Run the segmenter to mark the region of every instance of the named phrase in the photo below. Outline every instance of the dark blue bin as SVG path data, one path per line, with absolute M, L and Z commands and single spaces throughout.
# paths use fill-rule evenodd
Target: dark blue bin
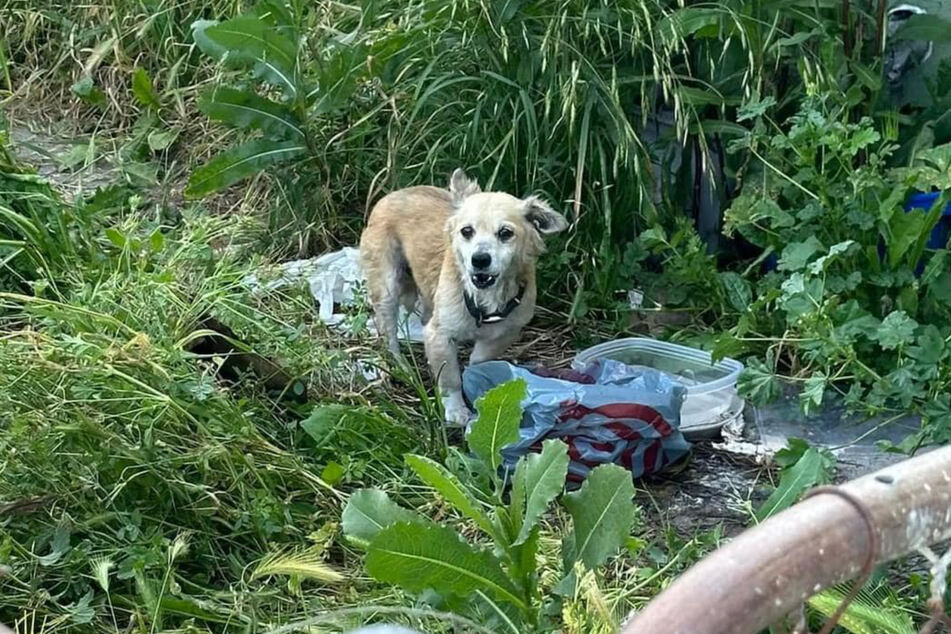
M 927 245 L 928 249 L 938 249 L 943 248 L 947 245 L 949 234 L 951 231 L 951 202 L 949 202 L 943 211 L 941 217 L 932 232 Z M 931 209 L 940 196 L 940 192 L 931 192 L 927 193 L 918 193 L 911 196 L 904 207 L 907 212 L 915 209 L 927 211 Z

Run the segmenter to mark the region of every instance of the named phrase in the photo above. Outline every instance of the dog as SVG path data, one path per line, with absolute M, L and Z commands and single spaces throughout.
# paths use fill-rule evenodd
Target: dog
M 420 303 L 426 355 L 437 382 L 447 424 L 464 425 L 472 415 L 463 397 L 457 343 L 474 342 L 470 364 L 498 358 L 519 336 L 521 330 L 533 317 L 536 299 L 536 261 L 545 249 L 543 237 L 567 229 L 568 221 L 537 195 L 520 199 L 502 192 L 482 192 L 477 181 L 470 179 L 461 168 L 451 174 L 448 190 L 433 186 L 414 186 L 387 194 L 372 209 L 360 242 L 361 261 L 377 328 L 385 337 L 389 350 L 398 363 L 405 364 L 398 342 L 398 313 L 400 305 L 411 311 Z

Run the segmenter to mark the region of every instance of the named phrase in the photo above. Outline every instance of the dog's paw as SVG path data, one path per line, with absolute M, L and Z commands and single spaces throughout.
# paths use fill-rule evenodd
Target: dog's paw
M 465 427 L 472 415 L 471 411 L 466 407 L 459 409 L 447 409 L 445 413 L 445 422 L 447 426 L 454 427 Z
M 444 398 L 445 423 L 449 426 L 465 426 L 468 422 L 472 414 L 466 405 L 462 396 L 453 394 Z

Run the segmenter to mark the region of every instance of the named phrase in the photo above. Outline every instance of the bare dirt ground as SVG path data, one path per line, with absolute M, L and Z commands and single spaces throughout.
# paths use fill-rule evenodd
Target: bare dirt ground
M 88 164 L 71 167 L 64 161 L 65 157 L 74 156 L 80 161 L 78 153 L 82 151 L 83 144 L 78 144 L 76 139 L 64 133 L 57 133 L 48 126 L 19 124 L 12 126 L 10 131 L 15 151 L 20 159 L 36 168 L 39 174 L 54 184 L 70 200 L 82 193 L 90 193 L 99 187 L 111 184 L 121 177 L 117 168 L 104 158 L 93 159 Z

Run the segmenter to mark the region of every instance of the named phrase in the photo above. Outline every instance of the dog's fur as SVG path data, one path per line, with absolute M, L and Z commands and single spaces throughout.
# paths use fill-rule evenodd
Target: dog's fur
M 462 394 L 457 342 L 474 341 L 471 364 L 496 358 L 512 344 L 533 316 L 536 296 L 535 263 L 545 247 L 541 236 L 565 230 L 567 220 L 538 197 L 517 198 L 505 193 L 485 193 L 458 168 L 451 176 L 449 190 L 428 186 L 411 187 L 385 195 L 374 207 L 361 238 L 361 259 L 378 330 L 385 335 L 390 352 L 402 363 L 397 330 L 398 309 L 401 304 L 411 311 L 420 299 L 427 358 L 438 381 L 447 423 L 464 424 L 470 415 Z M 478 324 L 465 305 L 465 291 L 486 314 L 499 312 L 524 288 L 521 303 L 500 322 Z M 491 256 L 491 265 L 477 270 L 471 256 Z M 485 288 L 486 277 L 494 277 L 494 283 Z

